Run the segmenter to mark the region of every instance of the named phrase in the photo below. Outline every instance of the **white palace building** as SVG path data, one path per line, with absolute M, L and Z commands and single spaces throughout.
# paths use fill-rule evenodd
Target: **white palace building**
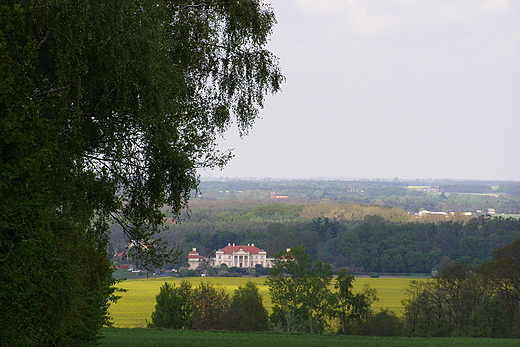
M 257 265 L 269 268 L 273 265 L 274 258 L 268 258 L 266 252 L 253 244 L 243 245 L 227 244 L 229 245 L 216 251 L 215 257 L 209 260 L 209 265 L 215 267 L 219 267 L 223 264 L 227 265 L 228 267 L 253 268 Z M 204 259 L 194 248 L 188 255 L 189 269 L 197 269 L 204 260 Z

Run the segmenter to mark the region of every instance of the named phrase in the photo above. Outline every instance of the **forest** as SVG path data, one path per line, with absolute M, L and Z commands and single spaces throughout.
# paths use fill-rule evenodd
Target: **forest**
M 443 180 L 410 180 L 404 181 L 397 179 L 389 181 L 379 180 L 243 180 L 221 179 L 223 180 L 201 180 L 199 190 L 193 194 L 196 200 L 224 201 L 260 199 L 269 198 L 269 191 L 275 191 L 277 195 L 286 196 L 293 202 L 301 202 L 314 203 L 326 201 L 336 203 L 348 203 L 366 205 L 374 204 L 384 207 L 397 207 L 409 212 L 417 212 L 421 210 L 440 211 L 448 212 L 453 211 L 475 212 L 489 208 L 494 208 L 497 213 L 512 214 L 520 214 L 520 183 L 516 181 L 475 181 L 465 180 L 461 181 Z
M 415 182 L 413 188 L 402 188 L 403 183 L 374 181 L 325 182 L 216 181 L 202 182 L 200 191 L 190 202 L 190 207 L 179 219 L 167 218 L 162 236 L 169 244 L 179 247 L 185 257 L 188 251 L 195 247 L 204 257 L 212 257 L 215 251 L 229 243 L 244 244 L 252 243 L 266 250 L 269 257 L 296 245 L 305 245 L 311 259 L 329 262 L 335 269 L 344 268 L 353 273 L 430 273 L 456 263 L 478 266 L 491 259 L 493 250 L 506 246 L 520 237 L 520 220 L 510 213 L 517 213 L 520 200 L 518 196 L 500 191 L 500 185 L 492 187 L 489 181 L 486 189 L 494 189 L 495 194 L 487 195 L 440 191 L 426 192 L 414 187 L 433 187 Z M 123 232 L 114 225 L 110 251 L 121 252 L 126 245 Z M 270 185 L 277 187 L 276 195 L 289 196 L 282 199 L 270 198 Z M 187 265 L 183 257 L 178 264 L 169 264 L 169 268 L 178 268 Z M 417 214 L 424 209 L 442 212 L 446 214 Z M 466 189 L 477 186 L 476 182 L 468 182 Z M 318 186 L 322 188 L 320 198 L 315 197 Z M 486 214 L 490 207 L 496 211 L 495 215 Z M 463 184 L 450 184 L 454 190 Z M 341 191 L 335 196 L 326 192 Z

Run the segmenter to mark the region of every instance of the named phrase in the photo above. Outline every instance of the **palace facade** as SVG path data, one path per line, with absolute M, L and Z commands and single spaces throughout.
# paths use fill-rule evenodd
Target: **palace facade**
M 214 258 L 209 259 L 208 264 L 214 267 L 219 267 L 223 264 L 229 267 L 249 268 L 253 268 L 257 265 L 269 268 L 273 265 L 274 258 L 268 258 L 266 251 L 259 248 L 253 244 L 243 245 L 227 244 L 229 245 L 221 249 L 217 250 Z M 205 259 L 194 248 L 188 255 L 189 269 L 197 269 Z

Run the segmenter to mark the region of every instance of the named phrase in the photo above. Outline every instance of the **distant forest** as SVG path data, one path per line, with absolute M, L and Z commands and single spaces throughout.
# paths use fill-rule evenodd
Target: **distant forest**
M 162 237 L 183 250 L 183 258 L 194 246 L 203 255 L 209 257 L 218 249 L 230 243 L 243 244 L 252 243 L 266 250 L 269 256 L 293 246 L 303 244 L 311 257 L 331 263 L 336 268 L 345 268 L 354 273 L 429 273 L 454 263 L 478 265 L 492 258 L 492 251 L 503 247 L 520 238 L 520 220 L 516 218 L 520 211 L 520 195 L 516 194 L 520 183 L 467 181 L 457 182 L 343 181 L 229 181 L 202 181 L 199 192 L 194 193 L 189 209 L 178 219 L 168 218 Z M 112 252 L 121 252 L 127 245 L 120 227 L 114 226 L 111 247 Z M 424 214 L 419 217 L 417 213 L 422 210 L 445 212 L 446 214 Z M 288 198 L 269 198 L 272 190 L 278 195 Z M 180 263 L 168 266 L 176 268 L 184 264 Z M 492 209 L 496 215 L 487 214 Z
M 448 212 L 453 211 L 474 212 L 491 208 L 495 209 L 496 213 L 515 214 L 520 214 L 520 182 L 492 181 L 429 181 L 425 180 L 415 181 L 401 181 L 397 179 L 392 181 L 374 180 L 346 181 L 295 180 L 289 181 L 265 180 L 235 180 L 201 181 L 198 192 L 194 192 L 195 199 L 220 201 L 225 200 L 243 200 L 268 198 L 273 190 L 278 196 L 286 196 L 293 202 L 297 201 L 316 203 L 325 201 L 336 203 L 348 203 L 366 205 L 374 204 L 383 207 L 397 207 L 409 212 L 417 212 L 421 210 L 440 211 Z

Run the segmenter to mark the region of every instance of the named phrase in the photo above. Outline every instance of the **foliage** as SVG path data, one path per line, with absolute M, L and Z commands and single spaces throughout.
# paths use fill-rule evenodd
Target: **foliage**
M 520 248 L 520 240 L 510 245 L 496 251 L 494 260 L 477 269 L 464 265 L 456 265 L 443 271 L 437 278 L 429 282 L 415 283 L 411 286 L 409 298 L 405 303 L 405 312 L 406 324 L 411 335 L 428 336 L 520 337 L 520 321 L 519 317 L 520 297 L 518 293 L 518 274 L 520 267 L 518 260 L 518 252 Z
M 82 198 L 88 196 L 95 185 L 95 178 L 86 172 L 75 172 L 67 165 L 77 158 L 61 158 L 65 148 L 61 147 L 57 119 L 66 111 L 55 108 L 56 117 L 47 114 L 40 98 L 40 73 L 42 37 L 33 32 L 35 21 L 34 7 L 3 2 L 0 6 L 0 130 L 0 251 L 0 345 L 19 346 L 47 345 L 64 346 L 90 345 L 96 338 L 102 325 L 110 325 L 107 313 L 108 302 L 116 298 L 109 261 L 106 252 L 107 244 L 105 214 L 96 214 Z M 59 176 L 69 170 L 71 177 Z
M 331 263 L 333 267 L 339 268 L 344 267 L 353 273 L 429 273 L 433 270 L 438 271 L 451 262 L 464 263 L 475 266 L 480 265 L 492 258 L 492 251 L 503 247 L 520 237 L 520 219 L 483 216 L 465 222 L 459 221 L 391 223 L 380 216 L 364 216 L 362 220 L 351 221 L 326 217 L 319 217 L 309 220 L 297 220 L 278 222 L 238 219 L 230 221 L 215 220 L 211 211 L 218 206 L 207 203 L 194 206 L 205 209 L 192 211 L 194 220 L 173 225 L 163 235 L 171 242 L 183 243 L 186 253 L 194 247 L 204 256 L 213 257 L 214 251 L 232 242 L 239 244 L 253 243 L 259 247 L 266 250 L 269 256 L 284 251 L 290 244 L 304 244 L 311 259 Z M 219 207 L 224 210 L 229 209 L 245 217 L 257 204 L 240 204 L 240 210 L 236 204 L 223 204 Z
M 353 288 L 354 276 L 349 273 L 343 268 L 336 277 L 334 286 L 337 291 L 335 294 L 337 302 L 337 306 L 335 309 L 335 315 L 339 320 L 339 327 L 338 332 L 341 334 L 350 334 L 355 333 L 363 335 L 367 335 L 366 329 L 368 325 L 368 317 L 372 314 L 371 305 L 377 300 L 376 292 L 368 287 L 358 293 L 353 293 Z
M 251 331 L 264 331 L 269 329 L 269 323 L 268 314 L 263 304 L 263 300 L 256 285 L 252 281 L 247 281 L 244 287 L 240 287 L 236 289 L 231 299 L 230 306 L 227 314 L 226 325 L 226 330 Z
M 492 288 L 495 302 L 500 305 L 507 314 L 508 318 L 505 324 L 510 332 L 516 331 L 515 336 L 520 336 L 520 239 L 501 249 L 494 251 L 494 258 L 482 266 L 481 272 L 487 285 Z
M 474 212 L 494 208 L 497 213 L 520 213 L 519 182 L 489 181 L 462 181 L 452 182 L 443 180 L 401 181 L 367 180 L 358 181 L 288 180 L 227 180 L 202 181 L 200 188 L 201 192 L 196 201 L 218 201 L 222 202 L 255 200 L 268 198 L 270 190 L 274 188 L 279 195 L 288 195 L 289 199 L 285 203 L 316 204 L 323 202 L 339 204 L 376 205 L 383 207 L 397 207 L 403 210 L 417 213 L 422 210 L 451 212 L 450 211 Z M 437 190 L 444 185 L 451 188 L 448 194 L 440 192 L 422 191 L 433 189 Z M 419 186 L 424 189 L 407 189 L 408 186 Z
M 489 193 L 493 192 L 493 190 L 490 186 L 475 184 L 443 184 L 439 186 L 439 190 L 443 192 L 449 192 L 470 193 Z
M 166 203 L 175 215 L 186 205 L 191 191 L 198 186 L 196 168 L 222 166 L 232 155 L 215 150 L 215 141 L 234 121 L 244 135 L 256 118 L 266 93 L 278 91 L 283 80 L 274 57 L 265 47 L 275 19 L 271 8 L 256 0 L 195 2 L 189 1 L 114 1 L 24 0 L 2 2 L 0 8 L 0 236 L 0 344 L 74 346 L 93 343 L 102 325 L 108 323 L 106 312 L 109 300 L 115 299 L 110 265 L 106 252 L 110 222 L 118 221 L 140 257 L 143 267 L 158 264 L 179 255 L 154 236 L 165 218 L 161 209 Z
M 383 221 L 398 222 L 405 222 L 410 220 L 410 215 L 401 209 L 396 207 L 394 208 L 386 208 L 372 205 L 368 206 L 363 206 L 355 204 L 341 204 L 321 203 L 323 204 L 312 205 L 305 208 L 302 212 L 302 216 L 310 219 L 325 218 L 332 220 L 354 220 L 361 221 L 370 216 L 381 216 Z
M 215 286 L 208 282 L 203 282 L 194 290 L 195 298 L 193 328 L 197 330 L 220 330 L 224 329 L 226 322 L 226 312 L 228 311 L 230 303 L 229 295 L 225 292 L 224 288 Z
M 114 327 L 125 328 L 147 327 L 146 321 L 149 321 L 156 304 L 156 296 L 164 282 L 155 278 L 127 280 L 120 285 L 128 291 L 121 293 L 122 299 L 110 306 L 109 312 L 114 322 Z M 406 289 L 413 278 L 397 277 L 388 278 L 384 277 L 376 278 L 360 277 L 354 282 L 353 293 L 359 293 L 368 285 L 372 288 L 377 290 L 378 301 L 373 303 L 372 308 L 376 310 L 387 308 L 401 315 L 403 311 L 402 301 L 406 298 Z M 268 287 L 265 282 L 267 277 L 205 277 L 203 280 L 223 287 L 231 298 L 238 287 L 244 287 L 247 281 L 251 281 L 256 285 L 263 300 L 263 304 L 270 314 L 272 310 L 272 305 Z M 163 277 L 169 284 L 178 286 L 182 281 L 187 280 L 195 287 L 200 283 L 201 277 L 182 278 L 176 277 Z M 426 279 L 417 279 L 421 281 Z
M 367 321 L 365 322 L 364 333 L 363 335 L 376 336 L 402 336 L 404 328 L 404 324 L 401 318 L 394 312 L 387 309 L 383 309 L 378 312 L 374 314 L 369 315 Z
M 328 324 L 328 318 L 331 317 L 334 297 L 328 287 L 332 279 L 332 270 L 329 264 L 318 261 L 313 263 L 303 246 L 296 246 L 282 254 L 277 255 L 273 266 L 268 277 L 267 282 L 273 305 L 273 311 L 271 315 L 271 321 L 277 330 L 289 332 L 323 332 Z
M 216 286 L 209 282 L 203 282 L 193 289 L 190 282 L 183 280 L 178 287 L 165 282 L 156 298 L 156 305 L 152 317 L 151 327 L 156 327 L 174 329 L 217 330 L 262 331 L 269 329 L 268 316 L 258 289 L 255 284 L 249 281 L 242 287 L 238 287 L 230 299 L 223 286 Z
M 166 282 L 160 289 L 159 293 L 156 297 L 157 304 L 156 302 L 155 310 L 152 314 L 152 326 L 173 329 L 184 329 L 191 328 L 194 318 L 193 313 L 195 297 L 192 288 L 191 283 L 183 280 L 178 287 L 170 285 Z

